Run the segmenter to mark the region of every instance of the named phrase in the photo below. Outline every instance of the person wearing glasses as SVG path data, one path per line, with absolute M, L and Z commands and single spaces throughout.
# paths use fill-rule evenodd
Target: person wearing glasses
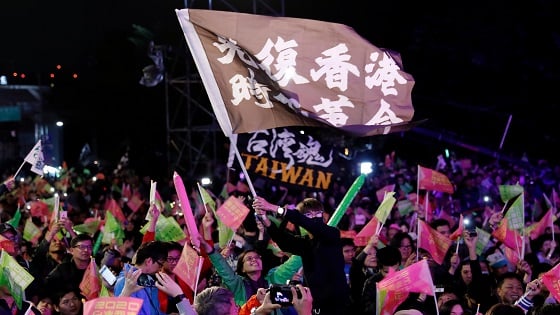
M 191 304 L 194 302 L 194 293 L 187 283 L 186 283 L 178 277 L 173 272 L 181 257 L 183 246 L 177 242 L 170 241 L 165 243 L 167 247 L 167 257 L 163 265 L 162 272 L 168 275 L 172 280 L 178 284 L 184 294 Z M 160 309 L 166 313 L 177 313 L 176 303 L 172 303 L 173 297 L 160 290 L 158 297 L 160 304 Z M 211 269 L 212 265 L 206 256 L 200 272 L 200 279 L 204 279 L 206 275 Z M 205 284 L 202 280 L 198 285 L 198 289 L 201 290 L 205 288 Z
M 388 244 L 396 248 L 400 251 L 401 255 L 401 262 L 399 268 L 401 270 L 410 265 L 416 262 L 416 249 L 413 238 L 407 233 L 402 232 L 398 232 L 391 240 Z
M 71 289 L 78 288 L 92 256 L 93 240 L 91 236 L 87 234 L 80 234 L 71 239 L 70 246 L 71 259 L 63 262 L 58 265 L 49 273 L 45 279 L 45 286 L 56 291 L 69 288 Z
M 161 270 L 165 263 L 168 256 L 168 250 L 163 241 L 152 241 L 141 245 L 136 252 L 134 261 L 135 265 L 125 264 L 122 271 L 117 278 L 114 288 L 114 292 L 115 296 L 129 296 L 139 298 L 144 301 L 138 315 L 150 315 L 167 314 L 161 311 L 158 296 L 158 288 L 155 286 L 156 280 L 155 274 Z M 137 283 L 143 287 L 129 295 L 123 295 L 128 293 L 123 291 L 126 283 L 126 274 L 140 270 L 138 277 L 148 281 L 140 281 Z
M 320 201 L 314 198 L 306 198 L 297 204 L 295 209 L 284 208 L 273 204 L 258 195 L 253 202 L 253 207 L 265 226 L 269 234 L 281 249 L 301 257 L 303 265 L 304 277 L 304 285 L 309 287 L 313 292 L 313 313 L 324 315 L 341 315 L 349 313 L 350 294 L 344 270 L 344 261 L 340 231 L 335 227 L 329 226 L 325 221 L 323 214 L 324 210 L 323 205 Z M 276 214 L 295 225 L 303 228 L 307 231 L 307 235 L 297 236 L 272 224 L 266 214 L 267 212 Z
M 263 270 L 263 264 L 261 255 L 253 249 L 243 251 L 238 257 L 236 268 L 234 271 L 227 261 L 204 237 L 200 236 L 201 249 L 206 252 L 217 273 L 222 279 L 223 285 L 233 293 L 236 305 L 241 306 L 246 303 L 251 296 L 256 294 L 259 288 L 268 288 L 270 284 L 286 284 L 301 266 L 301 258 L 297 256 L 293 256 L 285 262 L 276 268 L 271 269 L 267 274 Z M 211 211 L 208 211 L 202 221 L 203 229 L 210 229 L 214 222 L 214 217 Z M 208 235 L 207 231 L 203 234 Z

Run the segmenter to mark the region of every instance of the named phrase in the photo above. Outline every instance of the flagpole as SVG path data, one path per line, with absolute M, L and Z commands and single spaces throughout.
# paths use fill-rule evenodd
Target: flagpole
M 250 178 L 246 168 L 243 160 L 240 154 L 236 145 L 230 137 L 231 144 L 234 148 L 235 150 L 235 154 L 237 158 L 244 175 L 247 181 L 247 183 L 250 189 L 254 199 L 258 196 L 257 195 L 252 182 Z
M 416 204 L 418 207 L 418 201 L 419 203 L 418 197 L 419 199 L 420 183 L 420 165 L 417 165 L 417 195 Z
M 551 200 L 552 198 L 551 219 L 551 224 L 552 240 L 554 243 L 555 239 L 554 222 L 554 217 L 556 214 L 556 202 L 555 197 L 556 193 L 554 188 L 552 189 L 552 193 Z
M 434 289 L 435 285 L 434 287 L 433 282 L 432 280 L 432 292 L 435 304 L 436 308 L 435 306 L 436 311 L 436 315 L 439 315 L 440 314 L 439 311 L 437 297 L 436 293 Z
M 429 190 L 426 190 L 426 194 L 425 199 L 426 197 L 425 204 L 425 219 L 427 224 L 429 224 L 429 216 L 428 212 L 429 202 Z
M 501 150 L 503 146 L 505 139 L 509 129 L 510 124 L 512 119 L 512 115 L 510 114 L 508 121 L 506 125 L 506 127 L 500 143 L 499 150 Z
M 27 161 L 23 161 L 22 163 L 16 172 L 13 177 L 14 177 L 14 181 L 15 180 L 18 174 L 26 162 Z
M 421 233 L 420 224 L 420 220 L 421 219 L 417 218 L 417 234 L 416 251 L 416 262 L 420 261 L 419 260 L 419 244 L 421 244 Z
M 523 227 L 521 231 L 522 239 L 521 257 L 519 258 L 522 260 L 524 260 L 525 250 L 525 241 L 526 243 L 525 236 L 525 210 L 524 195 L 524 191 L 521 196 L 522 200 L 523 213 L 522 218 L 522 227 Z

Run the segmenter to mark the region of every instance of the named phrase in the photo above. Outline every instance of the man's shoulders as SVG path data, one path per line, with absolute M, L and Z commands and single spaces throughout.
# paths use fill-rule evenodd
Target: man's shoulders
M 70 270 L 71 267 L 70 262 L 63 262 L 55 266 L 49 274 L 50 275 L 56 274 L 58 273 L 62 273 L 66 271 Z

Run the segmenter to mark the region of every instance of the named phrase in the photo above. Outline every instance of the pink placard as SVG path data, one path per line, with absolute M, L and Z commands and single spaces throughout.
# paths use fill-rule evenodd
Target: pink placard
M 84 315 L 137 315 L 142 307 L 143 300 L 138 298 L 128 297 L 102 297 L 87 301 L 84 305 Z

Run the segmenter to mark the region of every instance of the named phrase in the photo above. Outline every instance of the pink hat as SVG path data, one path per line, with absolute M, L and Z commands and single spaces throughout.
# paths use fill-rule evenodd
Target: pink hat
M 390 229 L 395 229 L 400 231 L 401 229 L 399 225 L 395 223 L 394 223 L 390 225 L 389 228 Z

